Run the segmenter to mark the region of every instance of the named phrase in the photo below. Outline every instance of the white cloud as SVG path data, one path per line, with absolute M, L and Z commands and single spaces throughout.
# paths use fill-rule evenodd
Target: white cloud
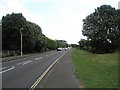
M 54 23 L 49 23 L 45 26 L 44 26 L 43 30 L 44 28 L 44 33 L 46 33 L 46 35 L 54 39 L 64 39 L 68 41 L 68 43 L 76 43 L 81 39 L 79 38 L 84 38 L 82 35 L 81 31 L 82 29 L 82 22 L 81 24 L 83 16 L 80 15 L 82 15 L 81 12 L 75 11 L 74 9 L 70 8 L 69 4 L 67 7 L 67 4 L 64 8 L 64 9 L 61 13 L 63 14 L 59 15 L 61 16 L 57 18 L 55 22 L 54 20 Z
M 33 13 L 27 10 L 25 4 L 20 0 L 3 0 L 1 1 L 5 4 L 0 6 L 0 10 L 3 10 L 1 11 L 2 15 L 0 15 L 2 18 L 3 15 L 10 14 L 13 12 L 16 13 L 22 13 L 25 18 L 29 21 L 34 22 L 38 24 L 42 23 L 43 21 L 44 23 L 44 19 L 39 15 L 36 15 Z
M 25 12 L 25 10 L 24 5 L 17 0 L 1 0 L 4 2 L 5 6 L 9 11 L 17 13 L 21 12 Z

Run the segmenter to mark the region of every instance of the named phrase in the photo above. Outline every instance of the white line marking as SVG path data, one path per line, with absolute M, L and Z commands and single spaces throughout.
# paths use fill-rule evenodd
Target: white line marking
M 30 63 L 32 61 L 28 61 L 24 63 L 22 64 L 24 65 Z
M 6 70 L 0 72 L 0 74 L 4 73 L 11 70 L 15 68 L 13 65 L 12 67 Z
M 23 65 L 28 63 L 29 62 L 33 62 L 29 60 L 30 61 L 26 61 L 16 64 L 18 65 L 23 64 Z
M 37 60 L 38 60 L 38 58 L 34 59 Z
M 42 59 L 42 57 L 38 58 L 41 59 Z
M 5 67 L 1 68 L 0 69 L 1 70 L 7 68 Z
M 22 62 L 17 64 L 18 65 L 25 63 L 26 61 Z
M 41 57 L 37 58 L 34 60 L 38 60 L 43 58 Z
M 19 65 L 23 63 L 21 63 L 16 64 Z
M 62 55 L 49 66 L 45 71 L 37 80 L 31 87 L 29 90 L 31 90 L 35 89 L 35 88 L 40 82 L 48 72 L 56 63 L 59 59 L 65 55 L 65 53 Z

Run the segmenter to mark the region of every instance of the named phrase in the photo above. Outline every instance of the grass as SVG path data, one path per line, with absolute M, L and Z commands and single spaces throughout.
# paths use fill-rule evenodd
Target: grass
M 80 50 L 74 49 L 72 49 L 72 60 L 76 70 L 76 74 L 78 79 L 79 79 L 81 83 L 82 82 L 85 88 L 117 88 L 118 86 L 118 55 L 117 53 L 105 54 L 94 54 Z

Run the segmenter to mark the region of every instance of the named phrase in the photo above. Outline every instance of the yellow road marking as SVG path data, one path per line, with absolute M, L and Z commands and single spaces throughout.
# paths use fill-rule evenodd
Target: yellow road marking
M 36 85 L 37 86 L 47 73 L 55 64 L 59 59 L 65 55 L 65 53 L 62 55 L 49 66 L 45 71 L 37 80 L 31 87 L 29 90 L 31 90 L 35 89 Z

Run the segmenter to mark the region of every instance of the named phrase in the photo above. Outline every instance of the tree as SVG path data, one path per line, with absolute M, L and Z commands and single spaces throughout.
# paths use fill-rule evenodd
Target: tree
M 75 44 L 71 44 L 72 48 L 79 48 L 79 45 Z
M 40 27 L 34 23 L 28 21 L 23 17 L 22 13 L 16 13 L 18 14 L 13 13 L 11 14 L 7 14 L 7 15 L 2 17 L 2 42 L 3 40 L 2 45 L 3 46 L 2 49 L 5 50 L 20 50 L 20 29 L 23 28 L 22 35 L 23 33 L 23 52 L 26 53 L 30 53 L 35 51 L 36 49 L 36 47 L 38 43 L 39 39 L 42 42 L 44 42 L 44 38 L 42 38 L 46 36 L 45 35 L 44 36 Z M 39 43 L 43 46 L 44 43 Z M 43 47 L 39 48 L 39 49 L 43 49 L 41 48 Z
M 2 46 L 3 49 L 12 50 L 16 50 L 20 49 L 20 32 L 19 31 L 21 27 L 26 25 L 26 19 L 22 16 L 21 12 L 20 14 L 16 14 L 12 13 L 11 15 L 7 14 L 7 15 L 2 17 L 2 42 L 3 46 L 2 44 L 3 48 Z
M 85 50 L 90 51 L 91 50 L 90 43 L 88 40 L 82 39 L 77 43 L 79 43 L 79 47 L 81 50 Z
M 49 50 L 53 50 L 57 48 L 57 42 L 54 40 L 47 38 L 47 47 Z
M 47 46 L 47 39 L 46 41 L 47 38 L 43 35 L 44 36 L 39 36 L 37 39 L 35 46 L 35 50 L 39 52 L 42 52 L 46 50 Z
M 117 49 L 118 45 L 119 45 L 118 40 L 120 37 L 120 29 L 118 29 L 118 17 L 119 19 L 118 11 L 114 8 L 109 5 L 103 5 L 101 6 L 94 10 L 96 11 L 86 17 L 83 21 L 83 28 L 82 33 L 85 37 L 86 35 L 89 42 L 90 41 L 91 44 L 90 44 L 92 51 L 92 52 L 99 53 L 104 53 L 111 52 Z
M 64 40 L 56 40 L 57 44 L 57 48 L 64 48 L 68 47 L 68 45 L 66 41 Z
M 45 36 L 42 32 L 42 30 L 40 26 L 32 22 L 26 20 L 26 18 L 21 14 L 23 13 L 16 13 L 18 14 L 13 13 L 11 14 L 7 14 L 7 15 L 2 17 L 2 42 L 3 40 L 2 45 L 3 47 L 2 48 L 3 50 L 20 51 L 20 44 L 21 46 L 20 41 L 21 41 L 20 34 L 21 36 L 20 31 L 20 29 L 23 28 L 22 32 L 23 38 L 23 44 L 22 42 L 23 48 L 23 53 L 24 53 L 41 52 L 49 50 L 53 50 L 57 48 L 57 45 L 63 48 L 63 47 L 67 47 L 67 42 L 63 40 L 58 40 L 59 44 L 58 45 L 57 41 L 51 39 Z

